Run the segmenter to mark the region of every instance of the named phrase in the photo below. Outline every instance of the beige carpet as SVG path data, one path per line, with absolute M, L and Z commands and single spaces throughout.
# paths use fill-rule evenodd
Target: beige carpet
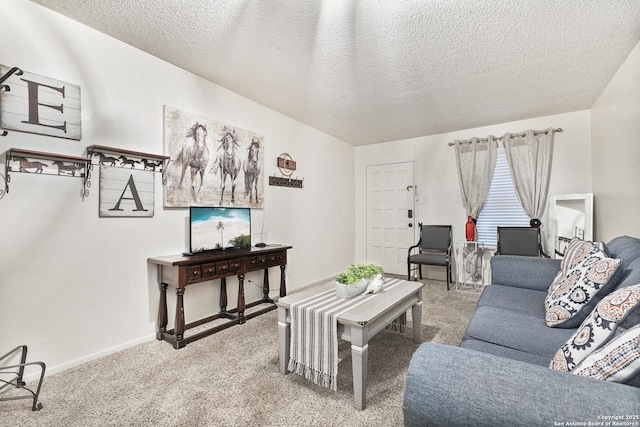
M 405 376 L 411 356 L 418 346 L 411 341 L 411 330 L 403 334 L 383 330 L 369 342 L 367 408 L 358 412 L 353 406 L 350 347 L 345 341 L 341 343 L 337 393 L 319 387 L 294 374 L 283 376 L 278 372 L 277 311 L 273 311 L 193 343 L 177 351 L 167 343 L 154 340 L 46 378 L 39 398 L 45 408 L 32 413 L 30 400 L 0 402 L 0 423 L 4 426 L 79 426 L 230 426 L 234 425 L 267 426 L 397 426 L 403 425 L 402 402 Z M 443 282 L 425 281 L 422 326 L 422 340 L 454 345 L 458 344 L 478 298 L 476 294 L 447 290 Z M 0 394 L 5 398 L 13 391 Z

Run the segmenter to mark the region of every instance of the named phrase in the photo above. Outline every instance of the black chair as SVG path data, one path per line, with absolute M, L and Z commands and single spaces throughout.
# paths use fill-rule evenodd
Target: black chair
M 413 267 L 413 270 L 418 269 L 420 279 L 422 279 L 422 265 L 442 266 L 446 268 L 446 272 L 447 290 L 448 290 L 452 281 L 451 264 L 452 230 L 452 225 L 425 225 L 419 224 L 420 230 L 420 239 L 416 245 L 409 248 L 407 261 L 408 269 L 408 280 L 411 280 L 412 264 L 418 265 Z M 412 254 L 413 249 L 419 249 L 418 253 Z
M 496 255 L 510 255 L 540 257 L 549 257 L 542 251 L 540 229 L 537 227 L 497 227 L 497 246 Z
M 33 399 L 32 406 L 32 411 L 36 411 L 42 409 L 43 405 L 38 400 L 45 373 L 46 365 L 42 362 L 26 362 L 27 354 L 27 346 L 23 345 L 15 348 L 0 358 L 0 391 L 6 387 L 12 386 L 18 389 L 26 391 L 31 394 L 0 398 L 0 401 L 6 401 L 24 399 Z M 40 368 L 40 375 L 36 390 L 36 392 L 28 388 L 23 380 L 25 367 L 35 366 Z M 3 360 L 11 360 L 21 350 L 20 363 L 11 365 L 1 365 Z M 3 378 L 4 375 L 9 375 L 13 377 L 9 379 Z

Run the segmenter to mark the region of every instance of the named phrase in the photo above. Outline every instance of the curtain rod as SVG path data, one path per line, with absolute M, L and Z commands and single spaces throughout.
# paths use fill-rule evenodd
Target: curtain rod
M 458 141 L 458 144 L 469 144 L 473 141 L 470 139 L 466 140 L 462 140 Z M 526 136 L 526 132 L 520 132 L 522 133 L 511 135 L 512 139 L 515 136 L 522 137 Z M 544 134 L 547 134 L 547 130 L 543 131 L 536 131 L 535 130 L 534 135 Z M 483 139 L 478 139 L 477 142 L 487 142 L 489 138 L 481 138 Z M 554 131 L 558 133 L 562 133 L 564 129 L 560 128 L 554 129 Z M 505 139 L 503 135 L 502 137 L 493 138 L 497 141 Z M 453 146 L 457 144 L 454 142 L 449 142 L 448 145 Z

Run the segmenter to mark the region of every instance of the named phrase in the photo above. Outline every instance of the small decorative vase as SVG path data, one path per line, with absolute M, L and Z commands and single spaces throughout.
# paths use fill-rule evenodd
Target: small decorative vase
M 468 220 L 465 226 L 466 238 L 467 241 L 474 241 L 475 237 L 475 225 L 473 221 L 471 216 L 468 216 Z

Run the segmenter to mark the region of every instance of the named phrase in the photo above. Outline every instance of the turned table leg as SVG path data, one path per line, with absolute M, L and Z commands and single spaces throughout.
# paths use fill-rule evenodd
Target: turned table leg
M 285 271 L 286 273 L 286 265 L 281 265 L 280 268 L 281 272 L 280 279 L 280 297 L 284 297 L 287 295 L 286 286 Z
M 183 297 L 185 290 L 185 288 L 178 287 L 176 290 L 177 295 L 176 304 L 175 334 L 176 341 L 175 348 L 180 348 L 186 345 L 183 341 L 184 337 L 185 325 L 184 306 Z
M 269 300 L 269 288 L 270 290 L 269 278 L 268 269 L 264 269 L 263 284 L 263 300 Z
M 244 312 L 246 307 L 245 303 L 244 282 L 244 274 L 239 274 L 238 277 L 239 286 L 238 289 L 238 299 L 237 303 L 238 319 L 238 324 L 242 324 L 246 322 L 246 320 L 244 316 Z
M 220 303 L 220 311 L 222 312 L 226 312 L 227 304 L 228 303 L 227 298 L 227 289 L 226 278 L 224 277 L 222 279 L 221 277 L 221 282 Z
M 158 311 L 158 331 L 155 337 L 159 340 L 163 339 L 162 338 L 162 333 L 165 333 L 168 321 L 168 315 L 166 293 L 168 284 L 164 283 L 159 283 L 160 291 L 160 297 Z

